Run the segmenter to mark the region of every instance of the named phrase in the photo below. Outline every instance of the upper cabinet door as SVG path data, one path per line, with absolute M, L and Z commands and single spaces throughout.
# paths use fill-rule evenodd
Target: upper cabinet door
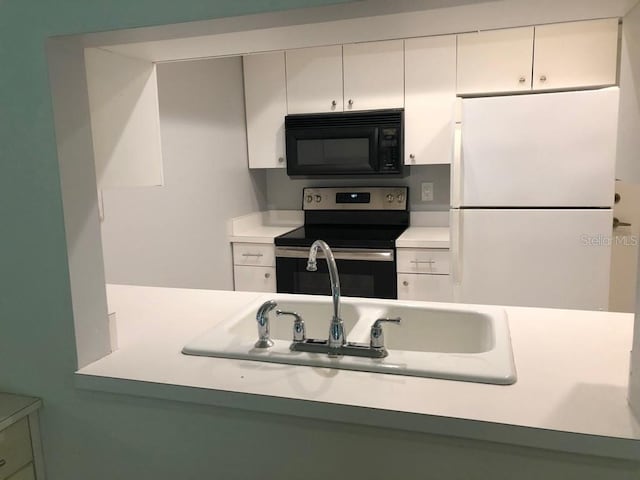
M 287 105 L 289 114 L 302 113 L 314 113 L 338 111 L 342 111 L 342 45 L 309 48 L 286 51 L 286 57 Z
M 456 35 L 407 39 L 405 43 L 405 165 L 450 163 L 453 155 L 453 137 L 455 117 L 456 93 Z
M 531 90 L 531 79 L 533 51 L 534 27 L 517 28 L 477 32 L 458 35 L 458 67 L 457 90 L 458 94 L 486 93 Z
M 244 56 L 243 60 L 248 154 L 250 168 L 282 168 L 286 166 L 285 160 L 284 137 L 284 118 L 287 112 L 286 96 L 285 63 L 284 51 Z
M 550 89 L 612 85 L 616 84 L 617 72 L 618 18 L 546 25 L 535 27 L 535 51 L 533 89 Z
M 404 104 L 404 73 L 403 40 L 398 40 L 390 41 L 372 42 L 344 45 L 344 110 L 365 110 L 391 108 L 401 108 Z

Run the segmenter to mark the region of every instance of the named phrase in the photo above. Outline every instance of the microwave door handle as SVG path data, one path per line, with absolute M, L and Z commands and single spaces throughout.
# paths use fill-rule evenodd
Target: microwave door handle
M 373 172 L 378 172 L 380 169 L 378 152 L 379 148 L 379 129 L 374 127 L 373 131 L 372 138 L 370 142 L 370 150 L 369 155 L 370 161 L 370 165 Z

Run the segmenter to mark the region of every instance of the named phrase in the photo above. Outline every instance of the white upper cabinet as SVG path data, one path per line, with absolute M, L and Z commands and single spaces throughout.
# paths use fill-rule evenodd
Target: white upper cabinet
M 618 18 L 597 20 L 545 25 L 535 27 L 535 50 L 533 84 L 533 89 L 552 89 L 588 86 L 616 85 L 617 73 L 618 24 Z
M 308 48 L 286 51 L 287 110 L 289 114 L 396 108 L 401 108 L 404 104 L 404 61 L 402 40 L 396 40 L 333 46 Z
M 366 110 L 392 108 L 401 108 L 404 104 L 404 73 L 403 40 L 395 40 L 391 41 L 384 41 L 343 45 L 344 110 Z
M 284 118 L 287 112 L 285 68 L 285 52 L 274 52 L 244 56 L 243 61 L 248 154 L 250 168 L 282 168 L 286 167 L 285 158 L 284 135 Z
M 451 163 L 453 152 L 453 137 L 455 117 L 456 93 L 456 35 L 442 36 L 409 39 L 405 40 L 405 165 Z
M 617 76 L 618 18 L 584 21 L 471 33 L 458 35 L 458 69 L 457 92 L 462 95 L 466 94 L 560 89 L 615 85 Z
M 530 90 L 533 52 L 534 27 L 519 28 L 476 32 L 458 35 L 458 53 L 457 66 L 458 70 L 457 87 L 458 94 L 502 92 L 524 90 Z
M 343 88 L 342 71 L 342 45 L 318 47 L 286 51 L 286 73 L 287 109 L 289 114 L 302 113 L 314 113 L 338 111 L 342 111 Z

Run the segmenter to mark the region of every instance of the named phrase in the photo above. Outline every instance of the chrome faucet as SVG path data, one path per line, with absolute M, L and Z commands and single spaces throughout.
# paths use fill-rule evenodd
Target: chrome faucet
M 273 300 L 268 300 L 261 305 L 257 312 L 256 317 L 258 329 L 258 334 L 259 338 L 255 345 L 256 348 L 271 348 L 274 344 L 270 337 L 270 333 L 269 320 L 268 316 L 270 311 L 277 307 L 277 303 Z
M 317 240 L 310 246 L 308 261 L 306 269 L 309 271 L 317 271 L 317 262 L 316 258 L 318 248 L 321 248 L 325 256 L 327 262 L 330 280 L 333 304 L 333 315 L 330 326 L 328 344 L 329 349 L 338 349 L 344 346 L 347 342 L 343 321 L 340 316 L 340 283 L 335 259 L 330 247 L 324 240 Z

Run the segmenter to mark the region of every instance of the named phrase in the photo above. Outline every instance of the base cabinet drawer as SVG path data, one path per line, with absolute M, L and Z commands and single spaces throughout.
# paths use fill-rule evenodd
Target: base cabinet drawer
M 25 467 L 8 478 L 7 480 L 35 480 L 35 474 L 33 464 L 30 463 Z
M 272 267 L 275 267 L 275 248 L 273 244 L 241 243 L 233 243 L 233 259 L 234 265 L 246 265 Z
M 397 271 L 404 273 L 423 273 L 444 275 L 450 273 L 450 257 L 448 249 L 423 249 L 397 248 Z
M 32 461 L 33 455 L 31 445 L 31 438 L 29 430 L 28 419 L 24 418 L 0 432 L 0 480 L 5 480 Z
M 449 302 L 453 301 L 453 288 L 450 275 L 411 274 L 399 273 L 397 277 L 398 287 L 398 300 L 405 300 L 430 301 L 443 302 Z
M 276 293 L 276 274 L 275 267 L 237 266 L 234 266 L 234 286 L 236 291 L 250 291 Z

